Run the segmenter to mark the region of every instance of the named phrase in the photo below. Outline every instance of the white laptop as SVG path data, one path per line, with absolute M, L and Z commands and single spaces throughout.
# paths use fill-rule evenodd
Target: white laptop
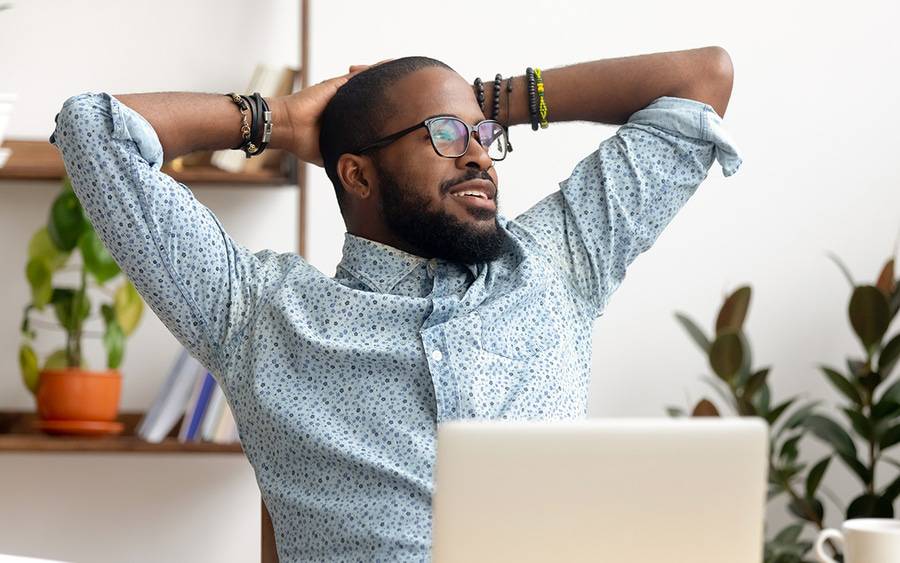
M 460 420 L 439 424 L 433 498 L 432 560 L 436 563 L 489 561 L 494 562 L 759 563 L 762 559 L 768 440 L 766 422 L 753 418 L 657 419 L 594 419 L 553 422 Z

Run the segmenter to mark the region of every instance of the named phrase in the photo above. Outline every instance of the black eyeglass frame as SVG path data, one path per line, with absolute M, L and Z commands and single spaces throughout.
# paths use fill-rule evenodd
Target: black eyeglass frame
M 480 121 L 473 126 L 467 123 L 459 117 L 452 115 L 438 115 L 426 119 L 422 122 L 382 138 L 352 153 L 360 155 L 367 151 L 386 146 L 413 131 L 419 128 L 424 127 L 428 130 L 431 143 L 435 153 L 444 158 L 458 158 L 464 155 L 468 152 L 469 144 L 473 133 L 479 136 L 479 144 L 481 144 L 480 136 L 477 129 L 484 123 L 493 123 L 498 125 L 503 130 L 507 147 L 505 148 L 503 158 L 497 159 L 491 158 L 492 161 L 497 162 L 504 160 L 509 152 L 508 147 L 508 130 L 501 122 L 491 119 L 487 119 Z M 440 153 L 436 147 L 430 124 L 438 119 L 452 119 L 460 122 L 467 128 L 466 143 L 463 152 L 456 156 L 447 156 Z M 482 144 L 486 151 L 488 148 Z

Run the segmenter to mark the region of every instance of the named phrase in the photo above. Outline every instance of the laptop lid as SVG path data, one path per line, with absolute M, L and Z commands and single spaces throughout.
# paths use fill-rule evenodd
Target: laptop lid
M 458 420 L 439 424 L 434 477 L 432 555 L 434 563 L 489 561 L 593 561 L 641 563 L 759 563 L 762 559 L 767 457 L 767 425 L 759 418 L 661 419 L 594 419 L 552 422 L 493 420 Z

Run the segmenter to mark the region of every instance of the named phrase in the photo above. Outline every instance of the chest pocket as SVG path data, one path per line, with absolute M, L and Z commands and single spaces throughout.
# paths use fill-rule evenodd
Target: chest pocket
M 512 295 L 506 296 L 502 299 L 482 307 L 477 310 L 480 327 L 480 346 L 485 352 L 516 360 L 526 360 L 536 356 L 548 348 L 558 345 L 559 335 L 554 313 L 543 298 L 537 295 L 530 294 L 519 300 L 509 299 Z

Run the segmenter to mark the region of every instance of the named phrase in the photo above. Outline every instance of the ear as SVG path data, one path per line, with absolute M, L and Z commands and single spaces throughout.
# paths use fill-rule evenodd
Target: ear
M 366 199 L 370 196 L 374 187 L 375 172 L 370 159 L 366 156 L 356 155 L 345 153 L 339 157 L 336 167 L 337 174 L 345 190 L 349 196 L 361 199 Z

